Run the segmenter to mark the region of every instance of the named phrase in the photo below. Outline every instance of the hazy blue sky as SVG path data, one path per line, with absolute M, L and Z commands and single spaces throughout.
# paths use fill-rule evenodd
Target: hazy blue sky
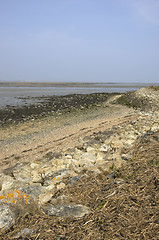
M 159 83 L 159 0 L 0 0 L 0 80 L 7 81 L 75 81 L 123 82 L 155 82 Z

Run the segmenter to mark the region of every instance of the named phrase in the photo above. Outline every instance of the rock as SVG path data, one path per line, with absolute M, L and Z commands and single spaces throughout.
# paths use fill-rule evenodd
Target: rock
M 114 164 L 116 168 L 120 168 L 122 165 L 123 161 L 120 154 L 117 153 L 113 154 L 113 156 Z
M 65 177 L 68 173 L 68 169 L 62 168 L 64 169 L 60 169 L 60 170 L 55 172 L 50 176 L 49 176 L 44 179 L 44 183 L 43 185 L 45 186 L 54 185 L 59 182 L 62 181 L 63 177 Z
M 29 163 L 23 162 L 21 163 L 19 163 L 11 167 L 4 169 L 3 172 L 5 175 L 9 175 L 9 176 L 13 177 L 13 172 L 17 170 L 18 169 L 26 168 L 28 164 Z
M 30 166 L 32 169 L 36 169 L 39 168 L 39 164 L 37 163 L 31 163 Z
M 83 165 L 81 165 L 83 169 L 87 170 L 91 170 L 90 171 L 95 168 L 96 168 L 94 165 L 94 164 L 88 162 L 84 163 L 83 161 Z
M 102 160 L 106 159 L 106 154 L 103 152 L 98 152 L 96 158 L 98 159 L 95 161 Z
M 108 160 L 106 159 L 97 159 L 95 165 L 97 166 L 103 164 L 101 165 L 106 164 L 108 163 Z
M 78 168 L 75 164 L 71 163 L 68 167 L 68 169 L 72 171 L 76 171 L 77 168 L 78 170 Z
M 34 184 L 34 182 L 37 183 L 42 183 L 43 181 L 41 173 L 39 173 L 39 169 L 37 170 L 32 170 L 31 173 L 31 180 Z
M 91 139 L 89 141 L 84 143 L 84 146 L 89 147 L 89 146 L 94 148 L 95 149 L 101 148 L 100 147 L 101 144 L 99 140 Z M 87 138 L 88 137 L 85 137 L 85 141 Z M 89 140 L 89 137 L 88 138 Z
M 4 175 L 2 179 L 1 188 L 2 191 L 9 189 L 10 189 L 14 186 L 15 180 L 14 178 L 9 176 L 10 175 Z
M 1 231 L 9 229 L 9 228 L 15 224 L 16 219 L 16 215 L 15 210 L 11 205 L 6 203 L 4 204 L 1 203 L 0 206 L 0 229 Z
M 38 232 L 39 228 L 39 226 L 36 226 L 30 229 L 31 228 L 25 228 L 18 232 L 13 235 L 12 235 L 11 239 L 19 239 L 27 237 L 32 237 L 30 236 Z
M 123 144 L 122 141 L 121 141 L 118 139 L 114 140 L 111 142 L 111 147 L 112 147 L 116 149 L 122 149 L 123 148 Z
M 104 144 L 100 147 L 100 151 L 103 152 L 108 152 L 110 150 L 110 146 L 105 144 Z
M 26 194 L 30 196 L 34 199 L 35 203 L 38 199 L 40 194 L 44 193 L 45 191 L 45 187 L 44 187 L 40 185 L 29 185 L 21 187 L 20 186 L 19 190 Z
M 97 167 L 95 168 L 103 171 L 109 171 L 110 167 L 110 162 L 105 163 L 107 162 L 104 163 L 102 162 L 100 163 L 96 163 L 95 167 Z M 111 164 L 111 166 L 112 166 L 112 165 Z
M 33 209 L 37 209 L 37 208 L 31 196 L 28 195 L 18 190 L 13 190 L 15 191 L 8 191 L 2 192 L 4 193 L 0 195 L 0 229 L 3 230 L 9 229 L 16 221 L 19 217 L 23 215 L 27 212 L 29 212 L 33 210 Z
M 71 170 L 68 170 L 67 173 L 67 177 L 74 177 L 78 175 L 75 171 Z
M 87 214 L 89 213 L 89 208 L 83 205 L 70 205 L 64 204 L 66 205 L 60 205 L 52 206 L 54 205 L 49 205 L 43 208 L 44 212 L 48 215 L 51 216 L 68 217 L 73 217 L 77 218 L 82 217 Z
M 86 151 L 89 153 L 94 154 L 95 156 L 96 152 L 95 148 L 88 146 L 90 147 L 87 147 Z
M 68 197 L 65 195 L 61 195 L 56 198 L 52 198 L 51 200 L 51 204 L 56 205 L 61 205 L 66 203 L 67 201 L 68 203 Z
M 72 156 L 68 154 L 66 154 L 65 153 L 64 158 L 68 159 L 72 159 Z
M 76 148 L 74 153 L 73 156 L 74 159 L 79 160 L 79 159 L 84 152 Z
M 14 178 L 18 181 L 21 182 L 25 182 L 26 183 L 30 181 L 31 177 L 30 173 L 31 172 L 27 171 L 27 169 L 23 171 L 21 170 L 12 171 L 14 172 L 12 173 Z
M 62 167 L 64 164 L 64 159 L 58 158 L 60 159 L 54 159 L 51 161 L 52 165 L 60 166 L 62 169 Z
M 51 160 L 51 164 L 54 166 L 55 165 L 61 168 L 65 165 L 65 160 L 61 158 L 53 158 L 55 159 Z
M 41 205 L 42 205 L 50 201 L 53 195 L 53 192 L 45 192 L 47 193 L 40 194 L 38 199 L 38 203 Z
M 45 156 L 50 160 L 54 158 L 61 158 L 62 156 L 63 155 L 59 152 L 48 152 Z
M 128 153 L 129 154 L 122 154 L 121 157 L 124 161 L 127 161 L 131 159 L 132 157 L 132 155 Z
M 8 176 L 13 177 L 13 172 L 15 169 L 16 164 L 15 166 L 4 169 L 3 172 L 5 175 L 10 175 Z
M 1 192 L 0 199 L 0 203 L 6 203 L 14 205 L 19 204 L 19 205 L 21 204 L 25 205 L 32 204 L 33 202 L 32 197 L 19 190 L 13 190 L 11 191 L 7 191 Z
M 66 158 L 64 162 L 65 163 L 65 167 L 68 168 L 69 168 L 70 164 L 72 164 L 73 160 L 69 158 L 68 159 Z
M 57 190 L 59 190 L 65 188 L 67 186 L 62 182 L 56 186 Z
M 84 163 L 95 163 L 96 161 L 96 156 L 94 154 L 88 153 L 83 153 L 80 157 L 80 161 Z
M 124 147 L 129 148 L 134 142 L 134 140 L 133 139 L 129 139 L 125 141 L 124 146 Z
M 111 153 L 106 155 L 106 160 L 108 161 L 112 161 L 113 159 L 113 154 Z
M 78 181 L 82 176 L 83 175 L 78 175 L 73 177 L 72 177 L 69 183 L 68 184 L 68 185 L 72 185 Z
M 102 167 L 100 167 L 100 169 L 94 166 L 94 168 L 89 170 L 92 171 L 93 174 L 96 176 L 98 175 L 101 174 Z M 101 170 L 100 169 L 101 169 Z M 104 170 L 105 171 L 105 170 Z
M 45 188 L 47 188 L 52 187 L 50 188 L 54 189 L 56 185 L 62 181 L 63 177 L 62 178 L 59 174 L 59 176 L 53 178 L 49 178 L 51 179 L 45 181 L 44 184 Z
M 107 175 L 107 179 L 115 179 L 116 176 L 114 172 L 111 173 Z

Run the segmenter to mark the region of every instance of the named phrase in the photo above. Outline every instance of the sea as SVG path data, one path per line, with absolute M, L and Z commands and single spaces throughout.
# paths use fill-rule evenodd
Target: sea
M 142 87 L 153 85 L 157 85 L 159 84 L 145 83 L 76 83 L 64 83 L 66 82 L 61 83 L 39 82 L 0 82 L 0 109 L 4 109 L 9 106 L 18 106 L 34 104 L 38 104 L 48 97 L 54 95 L 58 96 L 62 96 L 70 94 L 80 94 L 103 93 L 110 93 L 114 92 L 123 93 L 130 91 L 136 90 Z

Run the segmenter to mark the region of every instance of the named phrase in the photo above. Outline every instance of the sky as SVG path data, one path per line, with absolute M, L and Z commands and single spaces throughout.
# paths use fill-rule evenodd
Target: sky
M 0 81 L 31 81 L 74 82 L 138 82 L 159 83 L 159 0 L 0 0 Z

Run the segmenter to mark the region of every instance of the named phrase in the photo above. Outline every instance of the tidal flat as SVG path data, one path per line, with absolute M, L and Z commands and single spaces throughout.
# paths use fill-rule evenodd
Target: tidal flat
M 77 111 L 78 110 L 82 110 L 94 107 L 106 101 L 109 97 L 114 96 L 119 94 L 117 93 L 96 93 L 92 94 L 73 94 L 62 96 L 46 96 L 36 97 L 36 100 L 40 102 L 35 104 L 17 106 L 7 105 L 5 109 L 0 109 L 0 125 L 3 126 L 8 125 L 12 123 L 17 123 L 40 118 L 48 116 L 56 116 L 69 112 Z M 31 96 L 29 99 L 32 100 Z
M 109 93 L 116 92 L 124 93 L 127 91 L 137 90 L 139 88 L 147 86 L 147 84 L 139 83 L 132 83 L 128 84 L 122 83 L 96 83 L 98 82 L 92 83 L 81 83 L 75 82 L 69 83 L 65 82 L 61 83 L 53 82 L 0 82 L 0 109 L 4 109 L 8 106 L 28 106 L 32 104 L 38 104 L 42 102 L 46 98 L 49 96 L 64 96 L 72 94 L 81 94 L 104 93 Z

